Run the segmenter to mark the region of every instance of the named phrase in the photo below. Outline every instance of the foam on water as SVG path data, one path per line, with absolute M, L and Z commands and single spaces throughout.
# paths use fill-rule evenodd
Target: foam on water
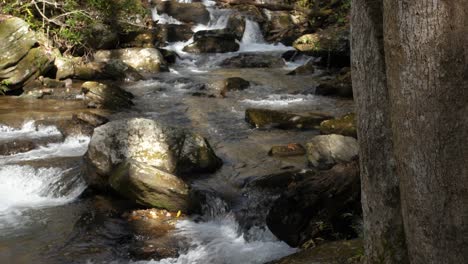
M 0 164 L 6 164 L 14 162 L 23 161 L 43 159 L 47 158 L 62 157 L 73 157 L 80 156 L 84 155 L 87 150 L 90 138 L 86 136 L 74 136 L 66 138 L 64 142 L 56 143 L 51 143 L 46 145 L 30 151 L 9 156 L 0 156 Z
M 189 220 L 180 221 L 176 226 L 177 230 L 177 235 L 186 239 L 190 245 L 188 251 L 182 254 L 177 258 L 171 258 L 158 261 L 146 261 L 136 262 L 139 264 L 207 264 L 213 263 L 234 264 L 258 264 L 268 262 L 296 252 L 296 249 L 290 247 L 283 242 L 277 240 L 269 230 L 257 229 L 252 229 L 247 233 L 242 233 L 238 223 L 232 214 L 228 214 L 205 222 L 196 222 Z
M 301 95 L 281 94 L 275 94 L 267 96 L 265 99 L 245 99 L 240 102 L 250 105 L 261 106 L 281 107 L 293 105 L 305 104 L 309 104 L 312 102 L 319 100 L 315 95 Z
M 8 126 L 0 124 L 0 139 L 27 138 L 39 138 L 53 136 L 60 136 L 61 134 L 59 130 L 54 126 L 48 126 L 36 125 L 34 121 L 28 121 L 23 124 L 21 128 L 15 128 Z
M 34 208 L 50 206 L 54 206 L 70 202 L 76 198 L 85 189 L 85 185 L 83 181 L 72 182 L 77 185 L 72 188 L 66 184 L 65 175 L 73 170 L 72 169 L 52 168 L 35 168 L 30 166 L 12 165 L 7 165 L 0 168 L 0 213 L 14 209 L 29 208 Z

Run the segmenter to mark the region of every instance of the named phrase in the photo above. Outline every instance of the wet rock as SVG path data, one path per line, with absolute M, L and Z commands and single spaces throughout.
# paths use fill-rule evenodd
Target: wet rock
M 84 62 L 81 57 L 59 57 L 55 60 L 56 74 L 56 78 L 60 80 L 68 78 L 72 78 L 84 80 L 109 79 L 116 80 L 124 80 L 137 81 L 145 78 L 134 68 L 126 64 L 120 60 L 110 60 L 106 62 Z
M 20 88 L 21 86 L 26 85 L 30 82 L 34 81 L 36 78 L 50 70 L 52 66 L 52 62 L 54 61 L 54 55 L 44 47 L 41 46 L 30 49 L 29 51 L 20 61 L 10 67 L 0 70 L 0 81 L 8 87 L 8 89 Z
M 307 154 L 308 161 L 311 165 L 320 169 L 326 169 L 331 167 L 338 163 L 348 162 L 353 160 L 357 158 L 359 149 L 359 145 L 356 139 L 352 137 L 348 137 L 340 135 L 332 134 L 330 135 L 323 135 L 315 136 L 310 142 L 306 144 Z
M 222 97 L 225 97 L 229 91 L 239 91 L 244 90 L 250 87 L 250 82 L 243 79 L 239 77 L 231 77 L 229 78 L 228 78 L 223 81 L 223 85 L 221 89 L 220 94 Z
M 156 35 L 158 31 L 157 29 L 155 30 L 146 30 L 134 31 L 128 32 L 121 36 L 120 35 L 120 40 L 119 47 L 122 48 L 155 48 L 155 43 L 157 38 Z
M 22 139 L 18 140 L 16 139 L 12 141 L 0 141 L 0 156 L 14 155 L 14 154 L 26 152 L 31 150 L 37 147 L 36 143 L 31 139 Z
M 325 243 L 316 247 L 308 248 L 294 254 L 285 257 L 275 261 L 269 262 L 269 264 L 308 264 L 312 263 L 333 264 L 358 264 L 363 263 L 364 249 L 362 240 L 358 239 L 351 240 L 342 240 Z
M 166 63 L 161 53 L 157 49 L 151 48 L 126 48 L 128 49 L 102 50 L 97 51 L 94 55 L 94 60 L 97 62 L 108 62 L 112 60 L 119 60 L 130 66 L 143 73 L 156 73 L 162 71 L 166 71 L 167 67 Z
M 321 65 L 329 67 L 342 67 L 350 65 L 350 54 L 349 33 L 349 29 L 345 27 L 330 27 L 322 31 L 316 33 L 303 35 L 293 42 L 293 47 L 306 54 L 311 56 L 320 57 L 322 60 Z
M 89 81 L 82 84 L 82 90 L 85 95 L 85 99 L 88 104 L 94 106 L 98 108 L 115 109 L 125 108 L 129 108 L 134 105 L 131 100 L 134 96 L 130 93 L 125 91 L 118 87 L 114 87 L 103 83 Z
M 172 17 L 180 21 L 188 23 L 203 24 L 207 24 L 210 20 L 210 15 L 208 11 L 204 5 L 200 2 L 184 3 L 180 3 L 174 0 L 167 1 L 161 0 L 152 0 L 152 4 L 156 7 L 158 14 L 167 14 Z
M 135 161 L 126 161 L 111 171 L 109 179 L 109 186 L 123 196 L 137 203 L 147 207 L 155 207 L 172 211 L 176 211 L 180 210 L 184 212 L 189 211 L 190 206 L 189 191 L 189 187 L 180 179 L 176 176 L 158 169 L 150 165 Z
M 330 116 L 322 113 L 294 113 L 283 111 L 266 109 L 254 108 L 250 108 L 246 110 L 246 114 L 245 118 L 248 123 L 258 128 L 267 128 L 271 127 L 283 129 L 311 129 L 318 128 L 321 122 L 325 120 L 330 118 Z
M 246 25 L 246 22 L 242 15 L 238 13 L 234 13 L 229 17 L 226 28 L 227 31 L 230 32 L 235 35 L 236 39 L 241 40 L 244 34 L 245 29 Z
M 164 58 L 167 63 L 171 64 L 176 62 L 178 57 L 179 57 L 177 53 L 173 51 L 164 49 L 160 49 L 160 51 Z
M 308 61 L 308 62 L 303 65 L 298 67 L 292 71 L 287 74 L 289 75 L 309 75 L 314 73 L 315 72 L 315 68 L 311 60 Z
M 72 120 L 62 120 L 55 122 L 55 124 L 60 132 L 66 137 L 73 136 L 91 136 L 95 127 L 88 123 L 82 120 L 75 118 L 70 119 Z
M 67 82 L 53 79 L 47 78 L 45 78 L 41 76 L 38 79 L 41 83 L 43 87 L 52 88 L 64 88 L 67 86 Z
M 194 34 L 194 42 L 184 47 L 185 52 L 200 54 L 198 53 L 219 53 L 234 52 L 239 50 L 239 45 L 236 41 L 236 36 L 232 33 L 225 30 L 206 30 L 204 31 L 199 31 Z
M 300 144 L 296 143 L 292 143 L 287 145 L 283 145 L 273 146 L 268 153 L 268 155 L 273 156 L 285 157 L 292 156 L 301 156 L 306 154 L 306 149 Z
M 192 26 L 188 24 L 159 24 L 156 26 L 155 39 L 159 42 L 160 46 L 165 46 L 166 43 L 176 42 L 183 41 L 188 41 L 193 35 Z
M 315 94 L 319 95 L 330 96 L 335 96 L 346 97 L 348 98 L 353 97 L 352 84 L 351 79 L 351 75 L 350 70 L 346 72 L 341 74 L 329 80 L 325 80 L 320 82 L 316 88 Z
M 300 169 L 288 169 L 283 171 L 275 173 L 259 176 L 261 177 L 256 177 L 252 179 L 248 179 L 243 186 L 250 187 L 265 188 L 278 190 L 282 192 L 282 191 L 286 190 L 289 185 L 300 180 L 304 177 Z
M 356 120 L 356 116 L 354 113 L 350 113 L 338 118 L 324 121 L 320 124 L 320 132 L 323 134 L 338 134 L 352 137 L 357 138 Z
M 111 172 L 117 165 L 130 159 L 152 166 L 169 173 L 178 175 L 187 173 L 202 172 L 213 172 L 221 166 L 222 161 L 217 157 L 206 139 L 199 135 L 183 129 L 166 126 L 156 121 L 147 119 L 137 118 L 112 121 L 95 129 L 89 147 L 86 157 L 88 164 L 89 173 L 87 173 L 87 180 L 88 184 L 94 187 L 105 189 L 107 185 L 108 178 Z
M 265 54 L 243 53 L 224 60 L 220 64 L 220 66 L 228 68 L 277 68 L 282 67 L 286 64 L 283 59 L 277 56 Z
M 89 124 L 94 127 L 97 127 L 106 123 L 109 122 L 109 119 L 105 117 L 104 116 L 89 112 L 80 112 L 74 115 L 73 115 L 72 119 L 76 119 L 81 120 Z
M 267 216 L 267 224 L 269 228 L 279 239 L 284 241 L 294 247 L 302 246 L 306 243 L 314 243 L 314 241 L 343 239 L 348 239 L 356 237 L 358 232 L 354 227 L 361 215 L 359 166 L 356 161 L 345 164 L 339 164 L 327 171 L 309 171 L 307 176 L 301 181 L 289 185 L 287 190 L 274 202 Z

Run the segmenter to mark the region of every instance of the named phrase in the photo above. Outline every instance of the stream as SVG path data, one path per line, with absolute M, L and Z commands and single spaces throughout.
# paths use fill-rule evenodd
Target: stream
M 55 126 L 34 122 L 45 115 L 56 116 L 78 109 L 73 101 L 64 103 L 55 101 L 39 104 L 26 100 L 5 97 L 0 99 L 0 144 L 13 141 L 36 141 L 36 147 L 27 151 L 0 156 L 0 263 L 200 263 L 253 264 L 265 263 L 293 253 L 297 250 L 280 241 L 269 231 L 264 222 L 272 196 L 243 189 L 244 183 L 253 178 L 293 168 L 302 169 L 307 167 L 306 157 L 277 158 L 266 155 L 271 146 L 292 143 L 305 144 L 317 131 L 265 129 L 254 129 L 244 120 L 245 110 L 250 107 L 277 109 L 299 112 L 316 111 L 339 115 L 352 111 L 352 101 L 300 93 L 314 87 L 319 71 L 312 75 L 298 76 L 285 74 L 310 58 L 304 58 L 281 68 L 223 68 L 217 65 L 224 59 L 246 52 L 258 54 L 263 53 L 279 57 L 291 47 L 269 44 L 264 41 L 257 23 L 247 20 L 246 28 L 239 52 L 211 55 L 193 55 L 183 52 L 182 48 L 193 40 L 169 44 L 167 48 L 177 52 L 180 57 L 168 72 L 158 74 L 145 81 L 120 83 L 123 88 L 135 95 L 134 108 L 111 115 L 112 120 L 129 117 L 142 117 L 158 120 L 165 124 L 187 128 L 206 137 L 224 163 L 221 169 L 211 175 L 197 175 L 191 182 L 192 188 L 211 194 L 204 205 L 202 215 L 177 222 L 174 235 L 188 244 L 178 258 L 135 262 L 129 254 L 131 241 L 135 240 L 126 223 L 112 208 L 126 206 L 117 199 L 94 194 L 86 190 L 82 157 L 87 149 L 90 137 L 80 136 L 63 138 Z M 221 82 L 227 77 L 242 77 L 252 84 L 249 89 L 242 91 L 230 91 L 226 98 L 213 98 L 206 96 L 194 96 L 194 93 L 215 94 Z M 204 1 L 211 13 L 211 22 L 207 25 L 197 25 L 193 30 L 221 29 L 226 26 L 226 11 L 215 8 L 212 1 Z M 173 18 L 159 14 L 153 9 L 153 18 L 161 23 L 180 23 Z

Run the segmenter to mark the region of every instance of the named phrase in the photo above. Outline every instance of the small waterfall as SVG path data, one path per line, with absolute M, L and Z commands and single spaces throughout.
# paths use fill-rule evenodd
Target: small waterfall
M 240 44 L 240 50 L 238 51 L 245 52 L 250 52 L 257 51 L 261 52 L 276 51 L 284 51 L 289 50 L 294 48 L 288 47 L 280 43 L 278 44 L 270 44 L 265 41 L 259 25 L 258 23 L 249 19 L 246 19 L 246 25 L 243 37 Z
M 39 167 L 40 162 L 35 162 L 36 165 L 25 165 L 30 161 L 66 157 L 80 157 L 86 152 L 90 137 L 82 136 L 66 138 L 63 142 L 47 144 L 27 152 L 6 156 L 0 156 L 0 233 L 27 225 L 29 221 L 30 210 L 61 205 L 68 203 L 76 199 L 85 189 L 86 185 L 81 176 L 80 162 L 73 162 L 71 168 L 51 167 Z M 53 136 L 62 136 L 56 126 L 38 126 L 32 121 L 23 124 L 21 128 L 14 128 L 4 125 L 0 125 L 0 139 L 8 141 L 20 138 L 36 139 Z
M 258 23 L 248 19 L 246 19 L 246 24 L 244 34 L 241 43 L 245 45 L 252 44 L 264 44 L 265 42 L 260 27 Z

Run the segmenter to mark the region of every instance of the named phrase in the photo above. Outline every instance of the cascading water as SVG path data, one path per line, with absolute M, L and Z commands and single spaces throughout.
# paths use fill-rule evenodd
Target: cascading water
M 280 43 L 278 44 L 270 44 L 265 41 L 258 23 L 250 19 L 246 19 L 246 24 L 244 34 L 240 44 L 240 52 L 250 52 L 259 51 L 263 52 L 280 51 L 284 51 L 292 49 L 292 47 L 288 47 Z
M 37 164 L 33 166 L 26 163 L 31 161 L 57 158 L 82 156 L 86 151 L 89 141 L 89 137 L 70 137 L 59 143 L 51 143 L 27 152 L 6 156 L 0 156 L 0 230 L 20 228 L 28 222 L 28 211 L 37 209 L 65 204 L 74 200 L 82 193 L 86 186 L 81 177 L 81 170 L 77 164 L 71 167 L 43 167 Z M 55 126 L 36 126 L 34 122 L 30 121 L 25 123 L 18 129 L 3 125 L 0 126 L 0 140 L 38 139 L 53 136 L 61 135 Z
M 248 230 L 243 230 L 235 216 L 229 209 L 227 205 L 220 198 L 208 196 L 204 208 L 205 213 L 202 221 L 183 220 L 176 223 L 176 236 L 189 244 L 188 250 L 181 253 L 179 257 L 165 259 L 158 261 L 144 261 L 136 262 L 136 264 L 203 264 L 207 263 L 240 264 L 260 264 L 268 262 L 296 252 L 297 250 L 288 246 L 286 243 L 278 241 L 274 235 L 266 228 L 253 227 Z

